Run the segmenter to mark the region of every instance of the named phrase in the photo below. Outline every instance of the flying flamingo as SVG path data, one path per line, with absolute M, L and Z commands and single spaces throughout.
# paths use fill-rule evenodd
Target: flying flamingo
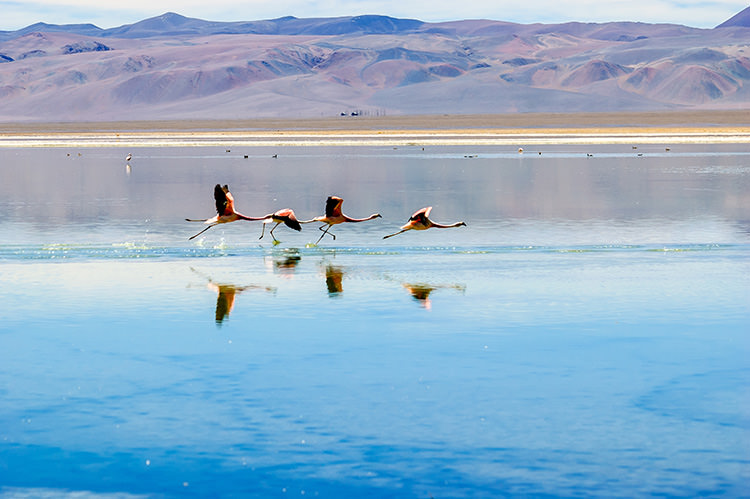
M 208 219 L 186 219 L 186 221 L 195 222 L 202 222 L 208 225 L 208 226 L 188 239 L 191 240 L 217 224 L 228 223 L 239 220 L 256 221 L 263 220 L 267 217 L 248 217 L 234 210 L 234 200 L 227 185 L 222 186 L 216 183 L 214 190 L 214 196 L 216 204 L 217 215 Z
M 449 228 L 463 226 L 467 226 L 463 221 L 448 225 L 439 224 L 431 221 L 429 217 L 432 207 L 430 206 L 419 210 L 410 217 L 408 222 L 400 228 L 402 229 L 395 233 L 384 236 L 383 239 L 385 239 L 402 233 L 408 230 L 426 230 L 430 228 Z
M 375 213 L 366 218 L 358 219 L 352 218 L 342 213 L 342 209 L 343 199 L 336 196 L 329 196 L 326 202 L 325 215 L 316 217 L 311 220 L 302 222 L 302 223 L 319 222 L 325 223 L 318 228 L 323 232 L 315 244 L 317 245 L 327 233 L 335 240 L 336 235 L 328 231 L 332 226 L 346 222 L 355 223 L 371 220 L 377 218 L 381 218 L 381 214 Z
M 273 223 L 277 223 L 270 231 L 274 244 L 278 244 L 279 242 L 273 234 L 273 231 L 282 223 L 294 230 L 301 231 L 301 226 L 292 209 L 282 209 L 275 212 L 254 220 L 262 220 L 263 226 L 262 234 L 259 239 L 263 239 L 266 224 Z

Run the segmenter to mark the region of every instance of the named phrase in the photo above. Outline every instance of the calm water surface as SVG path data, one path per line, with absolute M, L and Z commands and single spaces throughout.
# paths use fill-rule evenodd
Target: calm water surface
M 750 496 L 750 151 L 743 145 L 704 146 L 549 146 L 523 151 L 500 147 L 385 147 L 0 149 L 0 497 L 121 496 L 396 497 L 600 496 Z M 338 225 L 317 247 L 318 224 L 305 225 L 301 234 L 279 226 L 276 247 L 258 223 L 240 222 L 217 227 L 188 242 L 201 227 L 183 219 L 212 217 L 214 184 L 229 184 L 240 212 L 256 217 L 289 206 L 304 220 L 322 214 L 328 194 L 344 197 L 344 213 L 361 218 L 378 211 L 384 218 L 360 224 Z M 467 227 L 406 233 L 385 241 L 414 211 L 430 204 L 437 222 L 467 221 Z

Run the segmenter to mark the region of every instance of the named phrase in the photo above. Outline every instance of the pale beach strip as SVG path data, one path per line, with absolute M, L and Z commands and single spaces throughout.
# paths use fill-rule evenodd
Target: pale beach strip
M 434 133 L 384 134 L 327 134 L 323 135 L 311 134 L 280 135 L 258 134 L 222 134 L 204 133 L 187 135 L 176 135 L 155 132 L 151 134 L 123 134 L 117 137 L 94 135 L 20 136 L 0 136 L 0 147 L 11 148 L 72 148 L 153 147 L 243 147 L 383 146 L 401 147 L 410 146 L 446 146 L 457 145 L 498 146 L 570 144 L 575 145 L 616 144 L 716 144 L 727 143 L 750 144 L 750 130 L 737 130 L 720 133 L 711 133 L 688 131 L 681 132 L 627 133 L 568 133 L 484 134 L 473 133 L 459 134 Z
M 558 144 L 692 144 L 750 143 L 750 113 L 739 111 L 717 111 L 711 112 L 561 114 L 440 116 L 338 119 L 195 121 L 25 124 L 0 124 L 0 147 L 12 148 L 37 147 L 45 148 L 148 147 L 196 147 L 341 146 L 429 146 L 462 145 L 515 146 Z

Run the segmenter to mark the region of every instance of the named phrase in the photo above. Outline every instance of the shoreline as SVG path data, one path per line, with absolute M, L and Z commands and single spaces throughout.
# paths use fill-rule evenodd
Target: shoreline
M 176 120 L 120 122 L 24 123 L 0 123 L 0 147 L 176 147 L 199 146 L 333 146 L 377 145 L 392 146 L 425 145 L 503 145 L 660 143 L 750 143 L 750 115 L 745 111 L 684 111 L 680 112 L 541 114 L 404 116 L 390 117 L 346 117 L 311 119 L 202 120 Z

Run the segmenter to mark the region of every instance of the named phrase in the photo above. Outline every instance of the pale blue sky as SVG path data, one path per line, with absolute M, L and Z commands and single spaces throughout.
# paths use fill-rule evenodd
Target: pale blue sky
M 558 0 L 529 0 L 521 3 L 516 0 L 473 0 L 465 3 L 452 0 L 432 0 L 426 4 L 421 1 L 385 0 L 321 0 L 314 2 L 307 0 L 214 0 L 130 0 L 126 2 L 103 2 L 99 0 L 0 0 L 0 30 L 15 30 L 39 21 L 56 24 L 92 23 L 105 29 L 131 23 L 170 11 L 190 17 L 219 21 L 259 20 L 291 15 L 298 17 L 325 17 L 366 14 L 378 14 L 431 21 L 481 18 L 524 23 L 553 23 L 570 21 L 601 22 L 626 20 L 653 23 L 673 23 L 696 27 L 712 28 L 748 6 L 747 0 L 575 0 L 569 3 Z

